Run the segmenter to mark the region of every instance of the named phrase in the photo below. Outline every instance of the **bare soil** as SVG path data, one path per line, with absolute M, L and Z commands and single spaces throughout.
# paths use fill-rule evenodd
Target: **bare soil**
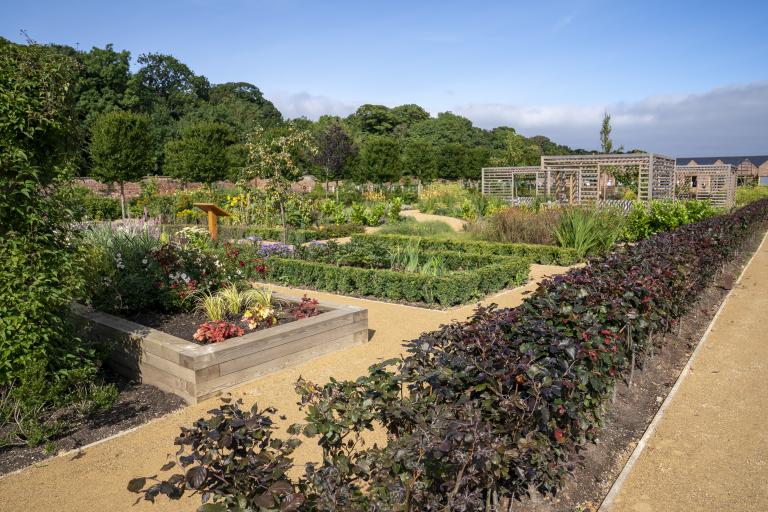
M 113 374 L 108 374 L 106 380 L 114 382 L 118 386 L 119 393 L 116 401 L 109 410 L 94 413 L 82 420 L 76 421 L 55 440 L 52 446 L 46 447 L 13 446 L 0 448 L 0 476 L 63 452 L 74 450 L 155 419 L 186 405 L 183 399 L 173 394 L 164 392 L 153 386 L 132 382 Z M 74 417 L 74 410 L 63 409 L 50 413 L 66 423 Z M 73 454 L 74 459 L 80 456 L 78 452 Z
M 619 383 L 615 402 L 608 404 L 604 427 L 595 443 L 587 445 L 579 454 L 579 461 L 572 475 L 555 497 L 544 497 L 534 492 L 531 497 L 515 504 L 513 510 L 532 512 L 589 512 L 596 511 L 669 392 L 707 329 L 711 321 L 742 269 L 761 242 L 763 229 L 745 245 L 734 260 L 726 265 L 723 271 L 705 291 L 686 316 L 667 333 L 655 339 L 656 354 L 638 362 L 631 388 L 624 382 Z

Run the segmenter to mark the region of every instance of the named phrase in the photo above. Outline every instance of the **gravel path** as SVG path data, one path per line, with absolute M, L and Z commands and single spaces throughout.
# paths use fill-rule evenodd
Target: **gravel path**
M 751 262 L 725 302 L 721 312 L 691 363 L 690 370 L 684 377 L 635 463 L 630 469 L 611 506 L 605 505 L 600 511 L 623 512 L 759 511 L 768 510 L 768 433 L 765 423 L 768 412 L 768 334 L 765 323 L 768 306 L 768 243 L 765 238 Z
M 413 218 L 415 220 L 419 222 L 430 221 L 440 221 L 447 224 L 455 231 L 460 232 L 464 231 L 466 225 L 466 221 L 453 217 L 421 213 L 419 210 L 404 210 L 400 212 L 401 216 Z
M 176 411 L 136 430 L 75 453 L 64 454 L 0 478 L 0 509 L 4 512 L 26 512 L 183 511 L 194 511 L 199 505 L 199 496 L 178 501 L 159 499 L 155 505 L 143 501 L 133 507 L 136 496 L 125 490 L 128 480 L 137 476 L 154 475 L 176 450 L 172 443 L 181 426 L 190 424 L 216 405 L 216 398 Z M 353 379 L 364 373 L 371 364 L 402 354 L 402 340 L 409 340 L 452 320 L 464 320 L 473 312 L 473 305 L 443 311 L 361 299 L 311 291 L 309 295 L 329 301 L 366 307 L 369 311 L 370 342 L 320 357 L 251 382 L 234 389 L 232 395 L 243 398 L 248 408 L 255 400 L 262 405 L 272 405 L 288 417 L 284 425 L 303 420 L 303 414 L 298 410 L 294 384 L 299 376 L 322 384 L 332 376 L 341 379 Z M 565 272 L 565 267 L 532 265 L 529 284 L 494 295 L 486 300 L 506 307 L 518 305 L 524 299 L 524 292 L 531 291 L 544 276 Z M 295 452 L 295 463 L 300 466 L 310 460 L 319 460 L 320 452 L 315 443 L 310 439 Z M 273 287 L 281 292 L 300 297 L 304 290 Z M 373 432 L 368 442 L 383 442 L 381 433 Z

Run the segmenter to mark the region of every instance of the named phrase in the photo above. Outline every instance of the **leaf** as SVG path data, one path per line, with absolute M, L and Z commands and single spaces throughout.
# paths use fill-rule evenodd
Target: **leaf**
M 200 466 L 189 469 L 186 474 L 186 480 L 188 485 L 194 489 L 197 489 L 201 487 L 207 479 L 208 473 L 206 468 Z
M 160 471 L 167 471 L 174 467 L 175 467 L 176 463 L 173 461 L 169 461 L 161 467 Z
M 138 493 L 142 490 L 146 483 L 146 478 L 142 477 L 138 477 L 133 479 L 128 482 L 127 490 L 134 493 Z
M 207 503 L 197 508 L 197 512 L 227 512 L 226 506 L 222 504 Z

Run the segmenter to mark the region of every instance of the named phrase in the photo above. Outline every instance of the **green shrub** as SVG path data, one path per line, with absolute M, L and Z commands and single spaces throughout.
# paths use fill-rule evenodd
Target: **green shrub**
M 403 235 L 377 234 L 359 234 L 351 236 L 353 240 L 361 240 L 366 239 L 383 243 L 387 245 L 403 245 L 418 241 L 422 249 L 436 251 L 452 251 L 476 254 L 488 256 L 496 255 L 507 256 L 517 256 L 527 259 L 532 262 L 542 264 L 551 264 L 567 266 L 576 263 L 579 259 L 578 255 L 574 249 L 546 245 L 524 244 L 511 244 L 453 238 L 431 238 Z
M 521 284 L 527 279 L 529 268 L 528 260 L 512 257 L 471 270 L 454 272 L 441 276 L 432 276 L 418 273 L 400 272 L 384 269 L 362 268 L 295 259 L 273 258 L 269 260 L 268 280 L 287 285 L 312 288 L 345 294 L 354 294 L 379 298 L 448 306 L 467 303 L 504 288 Z
M 121 209 L 119 199 L 96 194 L 84 187 L 73 187 L 73 208 L 78 216 L 89 220 L 104 221 L 108 221 L 121 218 Z
M 629 241 L 637 241 L 647 238 L 653 234 L 670 231 L 688 223 L 697 222 L 721 213 L 721 210 L 714 207 L 707 201 L 689 200 L 687 201 L 651 201 L 650 205 L 640 202 L 635 202 L 627 217 L 624 230 L 623 237 Z
M 761 185 L 759 186 L 749 186 L 737 187 L 736 192 L 736 206 L 740 207 L 745 205 L 768 197 L 768 186 Z
M 569 208 L 561 212 L 559 223 L 553 234 L 559 246 L 574 249 L 580 258 L 590 255 L 600 254 L 609 250 L 620 237 L 623 230 L 623 217 L 619 214 L 605 209 Z

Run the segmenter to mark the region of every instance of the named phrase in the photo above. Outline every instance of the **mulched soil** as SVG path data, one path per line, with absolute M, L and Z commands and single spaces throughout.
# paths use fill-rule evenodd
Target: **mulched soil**
M 188 312 L 166 313 L 154 312 L 148 311 L 125 317 L 126 319 L 148 327 L 156 329 L 166 333 L 191 342 L 200 343 L 192 337 L 199 325 L 207 320 L 204 314 L 197 312 Z M 240 322 L 238 318 L 232 318 L 226 320 L 244 328 L 247 333 L 268 328 L 273 326 L 264 325 L 260 326 L 253 330 L 248 329 L 246 324 Z M 295 321 L 293 317 L 283 312 L 278 312 L 278 325 L 289 323 Z
M 115 383 L 119 390 L 119 395 L 110 410 L 94 413 L 66 431 L 54 441 L 53 451 L 46 451 L 44 446 L 33 447 L 19 446 L 0 448 L 0 475 L 8 473 L 53 456 L 57 453 L 71 451 L 142 424 L 185 406 L 186 402 L 182 398 L 149 385 L 132 382 L 113 374 L 108 374 L 106 379 Z M 73 413 L 65 409 L 51 413 L 64 420 Z M 71 455 L 75 458 L 81 456 L 78 451 Z
M 589 444 L 580 454 L 583 458 L 556 497 L 543 497 L 535 492 L 530 498 L 514 504 L 512 510 L 531 512 L 557 512 L 596 511 L 677 379 L 703 335 L 728 292 L 732 288 L 742 269 L 759 245 L 763 234 L 761 229 L 760 236 L 749 242 L 736 258 L 725 267 L 724 271 L 693 306 L 690 313 L 682 319 L 679 334 L 677 324 L 662 339 L 656 339 L 657 352 L 654 357 L 639 362 L 640 368 L 635 371 L 631 389 L 624 383 L 619 384 L 615 403 L 608 405 L 605 426 L 595 444 Z

